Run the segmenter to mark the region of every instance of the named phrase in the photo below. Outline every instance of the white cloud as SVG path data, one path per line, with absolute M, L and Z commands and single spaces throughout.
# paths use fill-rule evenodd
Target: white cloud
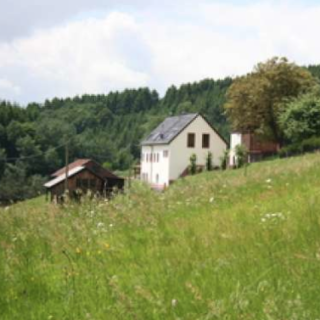
M 139 42 L 139 31 L 134 21 L 129 15 L 118 13 L 113 13 L 104 19 L 90 19 L 78 22 L 74 22 L 64 26 L 38 32 L 31 37 L 0 46 L 0 68 L 20 68 L 28 73 L 33 85 L 37 84 L 41 87 L 44 82 L 50 83 L 53 87 L 46 93 L 50 96 L 61 96 L 81 94 L 86 92 L 91 93 L 104 92 L 108 90 L 120 89 L 124 87 L 143 86 L 147 85 L 149 75 L 141 68 L 130 65 L 130 52 L 126 52 L 125 47 L 121 42 L 125 39 L 129 40 L 136 38 Z
M 169 85 L 200 80 L 209 77 L 218 78 L 242 74 L 251 70 L 254 64 L 276 55 L 285 56 L 301 64 L 320 63 L 320 44 L 317 40 L 317 30 L 320 30 L 320 5 L 293 5 L 288 2 L 265 2 L 239 5 L 201 0 L 193 3 L 189 1 L 180 11 L 181 6 L 157 8 L 153 9 L 149 7 L 145 11 L 111 12 L 100 18 L 89 18 L 71 22 L 52 28 L 39 30 L 31 36 L 0 44 L 0 73 L 15 89 L 0 90 L 0 98 L 15 99 L 18 92 L 21 92 L 19 99 L 24 102 L 34 100 L 39 101 L 56 96 L 70 96 L 86 93 L 100 93 L 132 87 L 151 86 L 163 92 Z
M 157 70 L 166 80 L 170 79 L 177 84 L 187 81 L 199 80 L 205 77 L 221 77 L 239 75 L 250 71 L 257 62 L 265 60 L 274 56 L 285 56 L 301 64 L 320 63 L 320 43 L 315 40 L 317 32 L 320 28 L 320 6 L 309 7 L 288 5 L 284 3 L 273 4 L 261 3 L 242 6 L 230 4 L 203 2 L 193 9 L 193 17 L 198 16 L 197 24 L 194 19 L 178 24 L 171 22 L 159 28 L 156 22 L 152 29 L 161 28 L 155 33 L 159 36 L 155 41 L 151 39 L 150 43 L 154 42 L 156 64 Z
M 13 83 L 6 79 L 1 79 L 0 77 L 0 94 L 10 94 L 15 95 L 15 96 L 20 94 L 21 90 L 22 89 L 18 86 L 13 84 Z

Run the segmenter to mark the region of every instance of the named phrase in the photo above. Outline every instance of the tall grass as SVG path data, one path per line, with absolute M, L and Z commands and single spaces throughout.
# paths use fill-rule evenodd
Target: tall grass
M 0 211 L 0 319 L 228 319 L 320 319 L 320 158 L 317 154 L 289 159 L 271 161 L 250 166 L 245 174 L 244 169 L 224 172 L 211 172 L 180 180 L 164 193 L 155 193 L 139 183 L 126 194 L 111 201 L 86 201 L 81 205 L 70 203 L 61 208 L 39 199 L 32 202 L 22 203 Z

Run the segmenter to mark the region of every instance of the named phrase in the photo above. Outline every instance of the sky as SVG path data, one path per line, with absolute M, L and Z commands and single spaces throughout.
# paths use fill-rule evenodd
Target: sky
M 201 0 L 65 0 L 0 0 L 0 100 L 9 100 L 25 105 L 31 102 L 42 102 L 47 99 L 85 94 L 99 94 L 128 88 L 149 87 L 157 90 L 162 96 L 169 86 L 197 81 L 207 78 L 219 79 L 228 76 L 237 76 L 250 72 L 257 63 L 276 56 L 286 56 L 289 60 L 302 65 L 320 64 L 320 44 L 318 37 L 320 26 L 320 1 L 312 0 L 299 1 Z

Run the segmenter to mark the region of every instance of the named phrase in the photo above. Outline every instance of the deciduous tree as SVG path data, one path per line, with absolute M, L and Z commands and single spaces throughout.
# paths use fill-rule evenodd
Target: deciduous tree
M 296 97 L 309 91 L 314 87 L 317 82 L 308 70 L 288 61 L 286 58 L 274 58 L 264 63 L 260 63 L 254 68 L 253 72 L 238 78 L 232 84 L 227 93 L 227 100 L 225 108 L 232 124 L 233 130 L 244 132 L 255 132 L 272 139 L 281 144 L 283 141 L 283 134 L 278 122 L 278 117 L 283 110 L 284 102 Z
M 316 136 L 320 136 L 320 93 L 319 88 L 317 91 L 304 95 L 296 99 L 289 103 L 284 111 L 279 118 L 279 122 L 285 135 L 289 142 L 298 143 L 306 139 Z

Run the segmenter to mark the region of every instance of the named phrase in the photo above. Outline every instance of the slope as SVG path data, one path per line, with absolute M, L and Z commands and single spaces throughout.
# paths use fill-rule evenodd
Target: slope
M 154 193 L 138 182 L 128 193 L 109 202 L 95 202 L 85 201 L 81 206 L 71 203 L 61 208 L 47 203 L 19 204 L 0 212 L 0 286 L 0 319 L 70 319 L 316 319 L 320 317 L 319 298 L 320 264 L 320 154 L 313 154 L 300 157 L 259 163 L 244 169 L 222 172 L 211 172 L 180 180 L 164 193 Z

